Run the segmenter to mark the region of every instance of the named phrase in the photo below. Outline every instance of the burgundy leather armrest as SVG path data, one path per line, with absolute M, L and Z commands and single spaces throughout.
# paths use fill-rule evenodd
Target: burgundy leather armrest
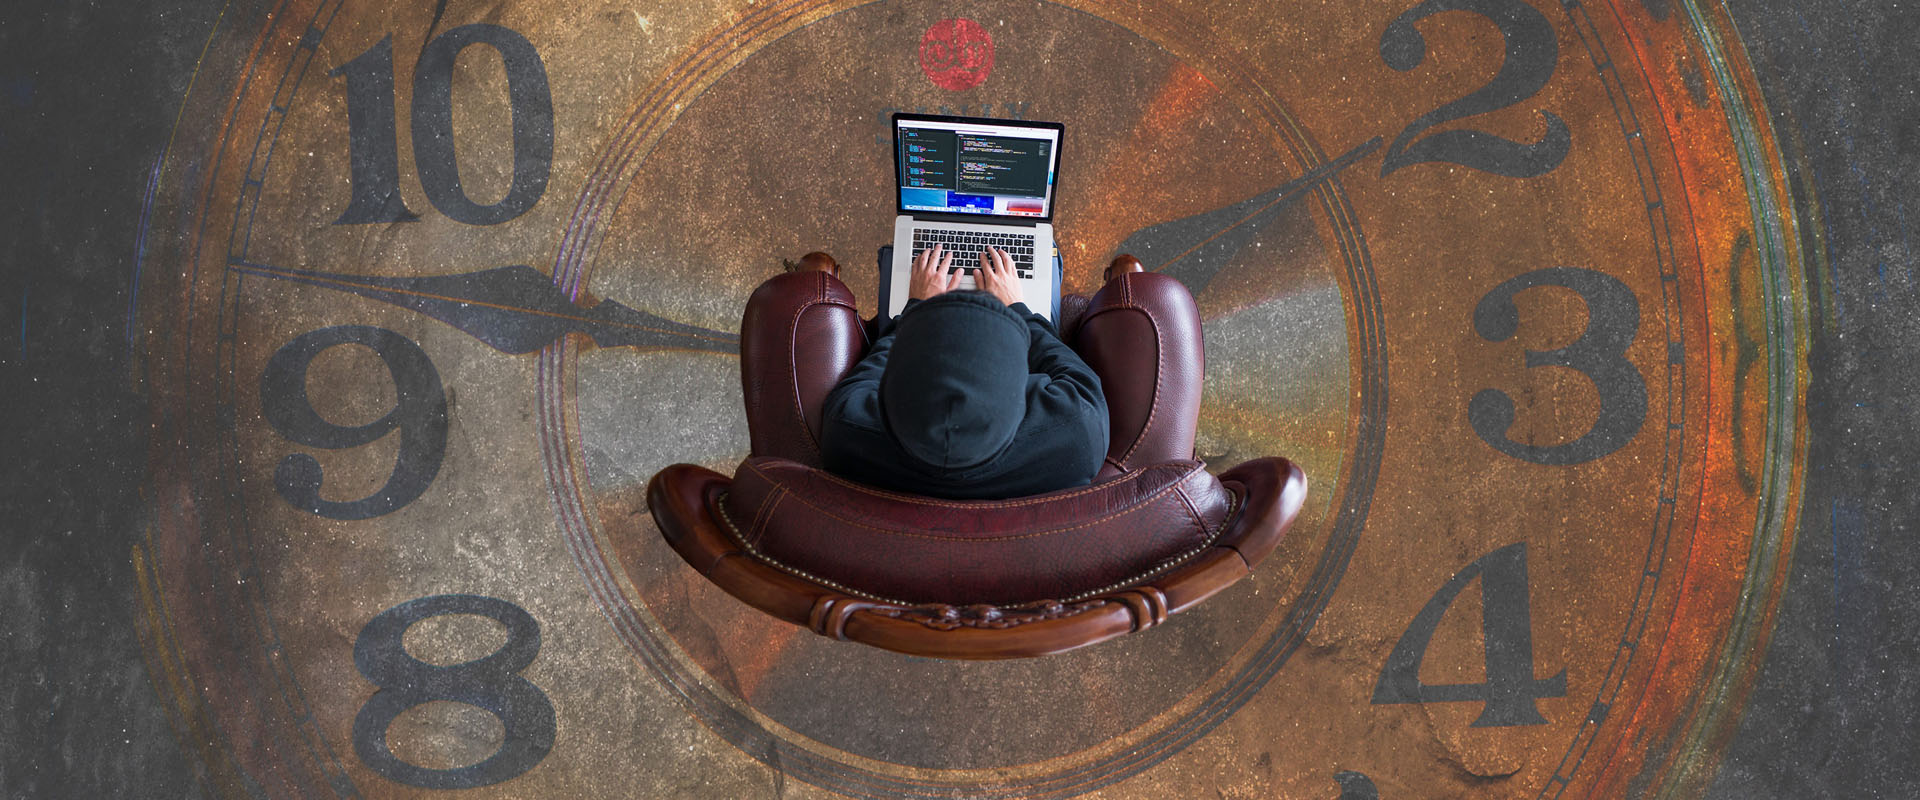
M 815 466 L 820 464 L 818 440 L 825 396 L 862 356 L 867 344 L 851 291 L 828 271 L 805 270 L 775 276 L 758 287 L 749 299 L 741 325 L 742 382 L 752 454 L 784 458 Z
M 1204 351 L 1199 314 L 1191 294 L 1175 279 L 1164 274 L 1138 272 L 1117 274 L 1091 300 L 1074 333 L 1074 347 L 1100 377 L 1108 404 L 1111 436 L 1104 477 L 1148 465 L 1192 458 L 1204 376 Z

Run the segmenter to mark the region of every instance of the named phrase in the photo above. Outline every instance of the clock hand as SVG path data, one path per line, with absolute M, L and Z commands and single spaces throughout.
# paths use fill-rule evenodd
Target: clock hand
M 586 309 L 570 300 L 546 275 L 529 266 L 517 265 L 455 275 L 416 277 L 359 276 L 298 269 L 234 260 L 229 268 L 245 274 L 339 290 L 414 310 L 460 329 L 503 353 L 522 354 L 537 351 L 569 333 L 587 334 L 600 347 L 632 346 L 641 348 L 691 349 L 725 353 L 738 353 L 738 335 L 676 322 L 605 299 Z
M 602 347 L 628 346 L 738 353 L 738 335 L 679 323 L 607 300 L 585 309 L 573 302 L 544 274 L 528 266 L 518 265 L 456 275 L 417 277 L 360 276 L 280 267 L 235 259 L 229 266 L 242 273 L 343 291 L 418 311 L 462 330 L 503 353 L 520 354 L 537 351 L 568 333 L 584 333 Z M 1120 251 L 1134 254 L 1157 271 L 1173 275 L 1196 292 L 1204 288 L 1231 257 L 1264 225 L 1301 195 L 1379 147 L 1384 139 L 1377 137 L 1277 188 L 1232 205 L 1142 229 L 1123 240 Z
M 1376 137 L 1274 189 L 1226 207 L 1140 229 L 1127 237 L 1121 244 L 1118 252 L 1134 254 L 1152 271 L 1173 275 L 1196 294 L 1203 290 L 1233 255 L 1243 248 L 1256 232 L 1302 195 L 1381 146 L 1384 137 Z

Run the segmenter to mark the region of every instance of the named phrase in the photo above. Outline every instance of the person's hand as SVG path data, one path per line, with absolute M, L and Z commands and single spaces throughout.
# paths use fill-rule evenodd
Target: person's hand
M 943 245 L 936 244 L 933 248 L 923 251 L 916 256 L 910 274 L 908 298 L 924 300 L 951 290 L 957 287 L 961 277 L 959 273 L 949 273 L 953 254 L 944 252 Z
M 1023 300 L 1021 285 L 1011 257 L 1005 252 L 995 248 L 990 248 L 981 254 L 981 268 L 975 277 L 976 287 L 993 295 L 1004 304 L 1010 306 Z

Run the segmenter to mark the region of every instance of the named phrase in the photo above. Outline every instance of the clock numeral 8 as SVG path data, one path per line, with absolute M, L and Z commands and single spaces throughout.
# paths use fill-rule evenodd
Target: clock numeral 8
M 553 106 L 548 78 L 536 48 L 520 33 L 494 24 L 468 24 L 448 30 L 425 45 L 416 64 L 413 83 L 411 131 L 417 170 L 426 198 L 444 215 L 465 224 L 490 225 L 512 220 L 535 207 L 549 181 L 554 142 Z M 329 75 L 346 76 L 350 141 L 351 201 L 335 225 L 416 221 L 400 196 L 391 35 Z M 503 198 L 488 206 L 474 202 L 461 184 L 453 133 L 452 76 L 457 56 L 474 44 L 488 44 L 498 52 L 505 66 L 511 111 L 514 159 L 511 185 Z
M 1648 404 L 1645 383 L 1640 373 L 1623 355 L 1637 333 L 1640 315 L 1638 302 L 1631 289 L 1617 279 L 1595 270 L 1558 266 L 1523 274 L 1501 283 L 1480 300 L 1474 312 L 1474 327 L 1481 337 L 1492 342 L 1507 341 L 1517 333 L 1520 315 L 1513 298 L 1521 291 L 1538 286 L 1558 286 L 1575 291 L 1588 310 L 1588 323 L 1580 338 L 1565 347 L 1549 351 L 1525 351 L 1526 367 L 1561 366 L 1579 371 L 1591 380 L 1600 398 L 1600 411 L 1592 427 L 1577 439 L 1560 445 L 1536 446 L 1508 439 L 1507 432 L 1517 417 L 1512 397 L 1497 389 L 1480 390 L 1468 402 L 1468 421 L 1480 438 L 1495 449 L 1515 458 L 1544 465 L 1569 465 L 1604 457 L 1628 443 L 1644 425 Z
M 529 613 L 513 604 L 496 598 L 465 594 L 428 596 L 404 603 L 377 615 L 361 632 L 354 646 L 354 662 L 360 673 L 379 688 L 355 717 L 352 736 L 356 753 L 369 768 L 397 782 L 429 789 L 466 789 L 494 784 L 519 776 L 536 766 L 551 751 L 556 735 L 556 711 L 543 690 L 518 674 L 532 663 L 540 646 L 539 624 Z M 386 740 L 388 727 L 404 711 L 432 701 L 449 701 L 475 706 L 493 714 L 503 725 L 506 733 L 498 751 L 478 763 L 451 769 L 434 769 L 411 764 L 395 756 Z M 459 614 L 479 615 L 499 622 L 507 628 L 507 641 L 493 654 L 460 664 L 438 666 L 418 660 L 404 650 L 403 637 L 411 626 L 430 617 Z
M 423 494 L 435 478 L 443 460 L 448 433 L 448 403 L 438 374 L 427 354 L 412 340 L 387 329 L 358 325 L 323 328 L 299 336 L 274 353 L 262 374 L 260 392 L 263 416 L 279 432 L 294 443 L 326 449 L 356 448 L 376 441 L 398 428 L 402 435 L 394 469 L 384 486 L 368 497 L 348 502 L 329 501 L 319 496 L 324 477 L 320 463 L 305 452 L 288 455 L 277 467 L 273 482 L 280 496 L 297 508 L 331 519 L 358 520 L 381 516 L 405 506 Z M 378 420 L 359 426 L 343 426 L 327 421 L 313 408 L 307 390 L 308 371 L 314 358 L 330 348 L 354 343 L 371 349 L 384 361 L 396 388 L 396 405 Z
M 1380 674 L 1371 703 L 1380 704 L 1477 701 L 1485 703 L 1483 713 L 1472 723 L 1473 727 L 1547 725 L 1534 703 L 1537 699 L 1566 696 L 1566 671 L 1546 679 L 1535 679 L 1525 543 L 1519 541 L 1480 558 L 1452 577 L 1421 609 L 1397 643 Z M 1481 580 L 1485 681 L 1477 684 L 1426 684 L 1419 678 L 1420 666 L 1439 623 L 1464 588 L 1475 579 Z

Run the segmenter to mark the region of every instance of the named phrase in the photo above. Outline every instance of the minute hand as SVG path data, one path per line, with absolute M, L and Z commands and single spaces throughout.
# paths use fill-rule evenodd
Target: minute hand
M 1174 276 L 1196 294 L 1203 290 L 1234 255 L 1247 244 L 1258 231 L 1302 195 L 1381 146 L 1384 137 L 1376 137 L 1278 187 L 1232 205 L 1143 228 L 1126 237 L 1117 252 L 1134 254 L 1148 269 Z

